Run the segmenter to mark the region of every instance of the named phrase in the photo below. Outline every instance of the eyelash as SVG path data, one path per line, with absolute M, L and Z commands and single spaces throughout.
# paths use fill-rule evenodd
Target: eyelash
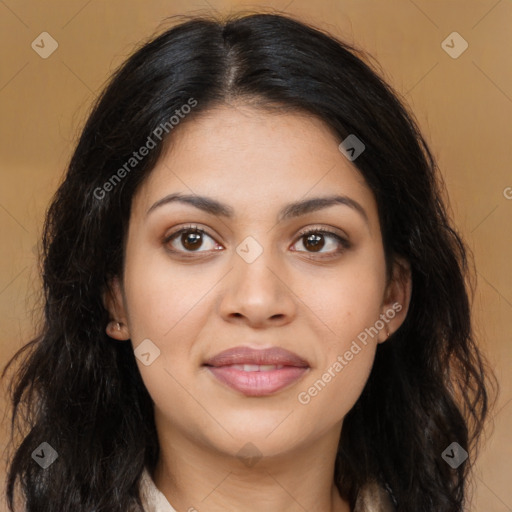
M 341 247 L 334 251 L 327 254 L 304 251 L 295 251 L 298 252 L 304 252 L 314 257 L 311 259 L 321 259 L 332 258 L 340 254 L 351 247 L 350 242 L 334 232 L 324 227 L 323 228 L 315 227 L 303 230 L 299 233 L 294 244 L 311 234 L 315 234 L 328 235 L 334 238 L 338 242 Z M 188 225 L 165 237 L 163 243 L 167 246 L 173 239 L 186 232 L 193 232 L 213 238 L 208 232 L 195 225 Z M 190 258 L 197 257 L 197 253 L 206 252 L 209 251 L 182 251 L 171 248 L 167 249 L 173 253 L 178 253 L 186 258 Z M 320 256 L 313 256 L 317 254 Z

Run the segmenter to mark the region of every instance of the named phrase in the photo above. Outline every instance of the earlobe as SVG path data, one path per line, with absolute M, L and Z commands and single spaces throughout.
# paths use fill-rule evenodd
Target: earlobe
M 102 296 L 104 306 L 109 313 L 110 320 L 105 329 L 107 335 L 112 338 L 118 340 L 126 340 L 130 338 L 130 335 L 127 323 L 124 301 L 121 285 L 119 278 L 116 276 L 110 280 L 107 288 L 104 292 Z
M 114 321 L 110 321 L 107 325 L 105 330 L 108 336 L 114 339 L 122 341 L 127 340 L 130 338 L 128 327 L 124 324 L 120 322 Z

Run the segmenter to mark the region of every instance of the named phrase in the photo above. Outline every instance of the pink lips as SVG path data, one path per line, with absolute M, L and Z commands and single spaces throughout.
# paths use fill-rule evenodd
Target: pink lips
M 207 360 L 205 365 L 212 374 L 223 383 L 247 396 L 265 396 L 276 392 L 288 386 L 302 377 L 309 369 L 309 363 L 292 352 L 278 347 L 267 349 L 252 349 L 248 347 L 241 346 L 226 350 Z

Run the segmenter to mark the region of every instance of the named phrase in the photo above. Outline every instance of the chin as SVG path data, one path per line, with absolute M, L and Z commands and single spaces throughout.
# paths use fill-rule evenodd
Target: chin
M 266 456 L 278 455 L 286 451 L 292 450 L 309 436 L 305 430 L 295 430 L 295 425 L 288 424 L 288 418 L 283 422 L 289 412 L 285 414 L 271 414 L 266 417 L 255 418 L 253 413 L 247 418 L 218 418 L 219 423 L 223 426 L 222 435 L 209 439 L 209 443 L 217 446 L 219 450 L 236 456 L 240 449 L 249 443 L 253 445 Z

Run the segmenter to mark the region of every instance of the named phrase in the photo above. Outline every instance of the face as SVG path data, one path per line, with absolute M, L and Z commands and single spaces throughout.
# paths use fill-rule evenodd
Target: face
M 245 106 L 225 107 L 211 110 L 177 130 L 169 149 L 134 196 L 127 238 L 123 280 L 115 281 L 107 302 L 113 318 L 123 324 L 121 331 L 108 331 L 113 338 L 131 339 L 142 378 L 154 402 L 157 426 L 193 439 L 195 443 L 228 454 L 235 454 L 249 441 L 267 455 L 282 453 L 313 442 L 330 431 L 339 434 L 343 418 L 360 395 L 370 373 L 377 344 L 386 341 L 386 332 L 395 332 L 405 317 L 411 287 L 394 280 L 388 284 L 376 200 L 358 170 L 338 149 L 339 142 L 321 121 L 299 114 L 271 114 Z M 270 351 L 261 359 L 244 359 L 248 354 L 257 358 L 262 349 L 277 348 L 293 353 L 282 359 L 283 352 Z M 205 364 L 220 352 L 236 348 L 231 358 L 217 359 L 214 367 Z M 310 200 L 335 196 L 342 199 L 325 203 Z M 191 195 L 196 204 L 174 198 Z

